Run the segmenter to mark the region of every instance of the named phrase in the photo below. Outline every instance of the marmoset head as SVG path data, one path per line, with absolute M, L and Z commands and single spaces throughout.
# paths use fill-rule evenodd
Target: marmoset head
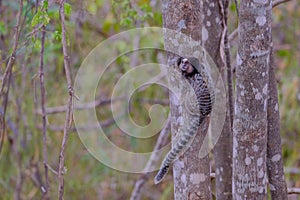
M 195 74 L 196 73 L 200 73 L 196 70 L 199 69 L 199 63 L 198 59 L 191 57 L 193 58 L 178 58 L 177 63 L 178 66 L 184 76 L 191 76 Z

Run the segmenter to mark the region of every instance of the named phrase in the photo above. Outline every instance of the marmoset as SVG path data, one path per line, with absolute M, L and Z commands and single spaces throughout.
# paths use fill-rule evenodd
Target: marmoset
M 192 87 L 194 91 L 195 95 L 197 99 L 197 106 L 192 106 L 193 111 L 189 122 L 185 128 L 181 128 L 179 132 L 179 138 L 172 147 L 165 157 L 161 165 L 160 169 L 155 178 L 155 184 L 160 183 L 167 173 L 171 165 L 181 154 L 186 148 L 193 138 L 193 137 L 197 132 L 199 126 L 204 120 L 211 112 L 214 101 L 214 93 L 212 89 L 211 80 L 210 76 L 204 68 L 203 65 L 200 65 L 199 60 L 193 57 L 189 58 L 182 58 L 178 58 L 176 63 L 178 67 L 182 74 L 182 77 L 186 79 Z

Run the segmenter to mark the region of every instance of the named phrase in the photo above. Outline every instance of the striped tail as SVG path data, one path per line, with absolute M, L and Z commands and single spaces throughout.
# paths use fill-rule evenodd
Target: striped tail
M 155 181 L 154 179 L 155 184 L 157 184 L 162 181 L 162 180 L 166 175 L 168 172 L 170 165 L 166 165 L 168 166 L 165 166 L 161 168 L 160 169 L 156 176 L 155 177 Z
M 193 118 L 191 122 L 191 126 L 187 128 L 187 130 L 180 138 L 175 144 L 165 157 L 160 168 L 160 169 L 155 178 L 155 184 L 157 184 L 162 181 L 162 180 L 166 175 L 167 174 L 171 164 L 175 161 L 176 157 L 177 159 L 181 153 L 186 149 L 187 149 L 188 145 L 192 141 L 193 137 L 196 133 L 199 126 L 199 123 L 203 121 L 204 117 L 200 117 L 200 120 L 197 116 L 196 118 Z

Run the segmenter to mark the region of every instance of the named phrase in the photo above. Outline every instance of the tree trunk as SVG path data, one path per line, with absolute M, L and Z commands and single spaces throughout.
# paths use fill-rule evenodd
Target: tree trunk
M 271 35 L 271 17 L 272 1 L 262 0 L 252 0 L 250 1 L 241 1 L 239 11 L 239 42 L 237 60 L 238 66 L 236 72 L 236 91 L 235 114 L 233 128 L 233 195 L 234 199 L 254 199 L 258 200 L 266 198 L 266 193 L 267 171 L 266 167 L 267 141 L 267 121 L 269 70 Z
M 273 51 L 271 51 L 270 63 L 269 76 L 269 88 L 268 111 L 268 130 L 267 153 L 267 165 L 268 173 L 269 187 L 271 194 L 272 199 L 288 200 L 287 188 L 284 176 L 282 154 L 281 144 L 280 129 L 280 121 L 278 103 L 278 96 L 276 84 L 275 72 L 273 60 Z
M 201 159 L 198 155 L 208 127 L 208 119 L 201 125 L 196 136 L 189 148 L 178 160 L 174 162 L 173 168 L 174 180 L 174 197 L 176 200 L 195 199 L 203 199 L 207 200 L 211 199 L 210 170 L 209 159 L 208 155 Z M 172 29 L 185 34 L 201 44 L 201 40 L 203 39 L 202 32 L 202 24 L 203 20 L 201 11 L 203 4 L 201 0 L 189 0 L 185 1 L 173 0 L 163 0 L 162 4 L 163 22 L 164 28 Z M 180 123 L 178 119 L 180 118 L 182 113 L 179 108 L 178 103 L 174 95 L 170 93 L 170 99 L 172 130 L 172 138 L 174 139 L 178 130 Z M 164 37 L 166 50 L 171 50 L 170 46 L 175 45 L 174 39 L 181 45 L 182 41 L 175 37 L 171 37 L 165 33 Z M 169 54 L 168 58 L 170 66 L 171 65 L 170 61 L 174 59 L 174 55 Z M 170 87 L 174 87 L 176 84 L 170 77 Z M 191 51 L 189 56 L 193 56 L 193 52 Z M 205 36 L 209 35 L 205 32 Z
M 226 105 L 227 109 L 227 113 L 224 124 L 223 129 L 218 141 L 214 147 L 214 157 L 216 177 L 215 176 L 216 188 L 216 198 L 219 200 L 232 200 L 232 134 L 231 123 L 229 113 L 229 108 L 228 103 Z M 219 44 L 222 40 L 222 33 L 227 23 L 224 18 L 225 24 L 222 25 L 223 17 L 221 13 L 221 7 L 220 3 L 224 4 L 224 2 L 228 0 L 212 0 L 214 1 L 204 2 L 204 8 L 205 12 L 204 20 L 206 23 L 206 28 L 209 34 L 208 40 L 204 44 L 205 48 L 210 55 L 214 60 L 220 72 L 225 84 L 227 82 L 226 73 L 226 66 L 224 60 L 222 60 L 221 55 L 221 48 L 224 48 Z M 224 12 L 229 7 L 223 5 Z

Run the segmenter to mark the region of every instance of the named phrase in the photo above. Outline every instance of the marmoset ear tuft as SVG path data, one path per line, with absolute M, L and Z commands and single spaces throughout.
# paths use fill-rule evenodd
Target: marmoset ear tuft
M 177 66 L 179 67 L 181 62 L 183 58 L 179 57 L 176 61 Z

